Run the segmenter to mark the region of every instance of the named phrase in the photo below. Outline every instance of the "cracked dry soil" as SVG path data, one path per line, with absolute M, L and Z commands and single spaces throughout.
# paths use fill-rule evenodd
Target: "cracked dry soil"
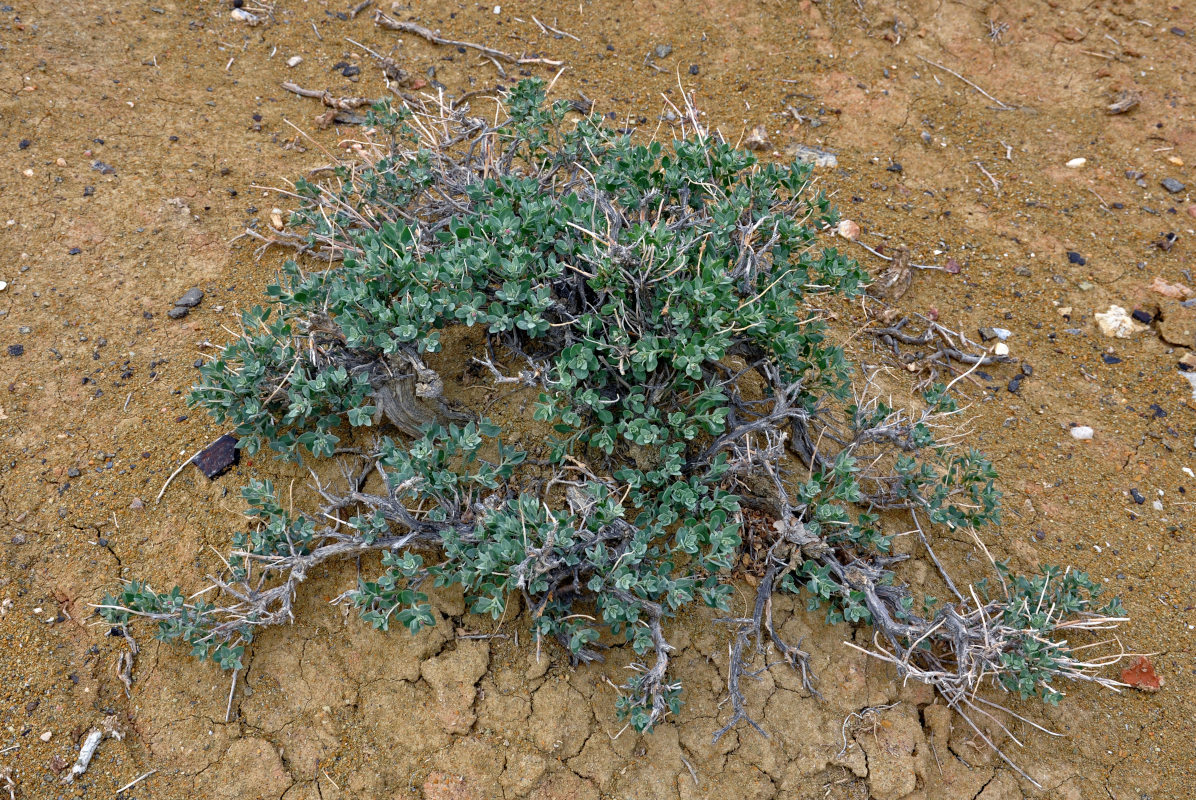
M 1064 735 L 1057 739 L 1020 725 L 1008 752 L 1047 788 L 1039 793 L 975 741 L 939 702 L 841 644 L 868 633 L 827 627 L 800 608 L 777 608 L 787 636 L 812 650 L 822 699 L 805 696 L 796 677 L 776 668 L 748 686 L 748 704 L 771 738 L 742 729 L 709 743 L 723 720 L 727 635 L 697 611 L 676 621 L 677 668 L 687 690 L 682 714 L 648 737 L 619 732 L 608 675 L 619 683 L 630 654 L 615 649 L 604 666 L 571 671 L 558 651 L 518 646 L 527 620 L 508 617 L 493 640 L 461 638 L 496 626 L 465 614 L 460 596 L 436 596 L 441 625 L 416 637 L 373 632 L 326 603 L 355 578 L 352 565 L 314 575 L 300 594 L 298 624 L 265 634 L 253 648 L 230 706 L 229 677 L 143 635 L 129 692 L 113 666 L 124 647 L 88 611 L 121 577 L 195 590 L 239 520 L 238 486 L 251 476 L 269 477 L 305 502 L 305 474 L 257 457 L 212 483 L 188 468 L 157 506 L 152 498 L 178 462 L 223 432 L 182 401 L 205 343 L 225 340 L 239 310 L 255 303 L 283 256 L 227 242 L 249 224 L 266 225 L 279 198 L 261 191 L 326 163 L 355 128 L 317 129 L 318 103 L 282 91 L 283 80 L 340 94 L 384 95 L 380 71 L 347 37 L 393 57 L 410 73 L 457 93 L 494 84 L 495 68 L 467 53 L 375 29 L 369 15 L 324 2 L 278 1 L 272 18 L 254 28 L 231 19 L 225 3 L 159 0 L 154 4 L 6 1 L 0 16 L 0 360 L 0 762 L 21 798 L 102 797 L 149 770 L 158 770 L 122 797 L 305 798 L 1105 798 L 1184 798 L 1194 789 L 1193 526 L 1195 402 L 1175 363 L 1194 347 L 1195 313 L 1146 289 L 1153 277 L 1191 285 L 1196 207 L 1185 189 L 1171 194 L 1161 180 L 1193 184 L 1196 21 L 1191 5 L 1125 0 L 975 3 L 885 0 L 519 3 L 508 6 L 415 2 L 395 12 L 459 38 L 565 60 L 556 95 L 588 94 L 600 109 L 652 131 L 680 80 L 729 138 L 765 123 L 776 152 L 794 143 L 833 149 L 840 165 L 819 177 L 872 246 L 908 245 L 917 263 L 959 263 L 960 273 L 919 272 L 899 308 L 937 315 L 952 328 L 1006 327 L 1017 364 L 994 369 L 966 387 L 976 442 L 1001 469 L 1007 522 L 986 541 L 1018 570 L 1068 562 L 1109 583 L 1133 616 L 1125 648 L 1154 654 L 1164 691 L 1115 695 L 1076 686 L 1058 708 L 1012 706 Z M 72 786 L 61 781 L 87 728 L 116 713 L 129 736 L 103 741 L 89 771 Z M 1163 317 L 1127 341 L 1102 338 L 1091 316 L 1114 303 Z M 980 577 L 972 542 L 941 539 L 938 550 L 958 576 Z M 192 286 L 207 292 L 202 304 L 181 321 L 166 318 L 173 301 Z M 1104 108 L 1121 90 L 1140 94 L 1139 107 L 1112 117 Z M 925 58 L 958 72 L 1014 110 L 1006 111 Z M 885 356 L 855 337 L 853 357 L 879 363 Z M 924 564 L 910 563 L 904 578 L 934 588 Z M 1013 392 L 1006 386 L 1022 362 L 1034 370 Z M 844 332 L 862 323 L 858 309 L 841 308 Z M 1071 424 L 1094 427 L 1093 441 L 1072 440 Z M 544 34 L 532 15 L 581 40 Z M 332 69 L 338 61 L 361 67 L 353 80 Z M 882 264 L 861 249 L 852 253 L 876 273 Z M 521 418 L 519 404 L 497 411 L 509 424 Z M 1167 232 L 1179 237 L 1168 249 L 1151 245 Z

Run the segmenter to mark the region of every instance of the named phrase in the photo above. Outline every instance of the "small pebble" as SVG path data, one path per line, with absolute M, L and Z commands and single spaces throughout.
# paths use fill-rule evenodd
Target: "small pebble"
M 655 46 L 653 53 L 656 59 L 663 59 L 670 55 L 673 49 L 671 45 L 665 44 L 660 44 Z
M 694 76 L 698 75 L 700 70 L 699 65 L 694 64 L 689 67 L 689 74 Z
M 1171 177 L 1163 179 L 1160 183 L 1169 193 L 1178 193 L 1184 191 L 1185 187 L 1185 184 Z
M 1136 309 L 1131 313 L 1131 317 L 1138 322 L 1149 325 L 1154 319 L 1152 314 L 1141 309 Z
M 1084 166 L 1087 162 L 1086 158 L 1082 157 L 1078 157 L 1070 160 L 1066 162 L 1066 166 L 1070 168 L 1078 168 Z
M 257 15 L 249 12 L 242 8 L 234 8 L 230 15 L 233 20 L 245 23 L 252 27 L 260 24 L 261 20 Z
M 295 55 L 288 59 L 286 63 L 289 68 L 294 68 L 304 60 L 301 56 Z
M 1086 259 L 1079 253 L 1075 251 L 1068 251 L 1067 256 L 1070 263 L 1082 266 L 1086 265 Z
M 1077 440 L 1084 441 L 1092 440 L 1094 436 L 1094 429 L 1088 426 L 1077 426 L 1070 429 L 1070 433 L 1073 438 Z
M 1164 507 L 1162 502 L 1158 500 L 1152 501 L 1152 508 L 1157 511 L 1163 511 Z
M 1135 503 L 1139 505 L 1144 504 L 1145 500 L 1144 496 L 1140 492 L 1137 488 L 1133 488 L 1130 490 L 1130 494 L 1133 499 Z
M 51 731 L 44 731 L 38 738 L 43 742 L 49 742 L 53 735 Z
M 8 287 L 8 283 L 4 281 L 0 280 L 0 292 L 1 292 L 5 291 Z
M 837 227 L 837 231 L 838 235 L 851 241 L 856 241 L 860 234 L 860 229 L 859 224 L 851 220 L 845 219 L 840 221 Z
M 998 342 L 994 348 L 994 353 L 999 356 L 1005 356 L 1009 354 L 1010 350 L 1008 345 L 1003 342 Z

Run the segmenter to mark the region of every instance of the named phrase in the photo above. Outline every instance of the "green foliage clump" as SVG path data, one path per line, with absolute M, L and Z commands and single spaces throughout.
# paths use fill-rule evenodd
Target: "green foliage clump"
M 427 587 L 463 586 L 472 612 L 499 618 L 520 598 L 536 639 L 558 639 L 575 661 L 594 660 L 613 636 L 645 658 L 617 701 L 620 713 L 642 730 L 679 708 L 682 688 L 666 676 L 670 651 L 663 622 L 693 602 L 729 611 L 732 570 L 741 559 L 746 507 L 763 508 L 771 518 L 765 580 L 748 629 L 767 631 L 788 662 L 805 669 L 805 654 L 776 636 L 767 597 L 773 590 L 807 594 L 810 609 L 826 606 L 829 620 L 869 624 L 917 658 L 949 663 L 941 620 L 969 605 L 963 596 L 933 619 L 915 614 L 913 594 L 894 578 L 890 514 L 912 515 L 915 525 L 973 528 L 999 520 L 993 466 L 976 451 L 958 452 L 939 441 L 935 430 L 957 410 L 945 388 L 936 385 L 914 415 L 853 393 L 853 370 L 830 337 L 818 298 L 858 295 L 868 278 L 852 260 L 817 241 L 817 230 L 838 220 L 804 164 L 768 164 L 700 131 L 667 146 L 610 130 L 593 117 L 571 121 L 569 103 L 546 103 L 542 85 L 530 80 L 508 92 L 505 119 L 493 124 L 446 107 L 375 110 L 375 150 L 363 165 L 337 167 L 332 184 L 298 183 L 303 203 L 291 217 L 303 245 L 342 262 L 314 272 L 291 260 L 267 293 L 271 303 L 244 313 L 243 334 L 204 367 L 190 400 L 232 427 L 249 453 L 264 446 L 291 460 L 339 458 L 357 464 L 343 490 L 320 486 L 324 514 L 287 514 L 267 481 L 245 487 L 252 527 L 236 534 L 225 572 L 213 579 L 223 601 L 187 602 L 178 589 L 162 595 L 137 582 L 104 603 L 103 614 L 115 623 L 139 616 L 159 620 L 159 637 L 191 643 L 195 653 L 236 670 L 256 627 L 290 621 L 293 591 L 309 570 L 331 559 L 381 551 L 379 573 L 343 595 L 377 629 L 397 624 L 414 633 L 433 622 Z M 439 375 L 429 367 L 451 329 L 462 329 L 476 373 L 535 395 L 535 419 L 550 432 L 541 455 L 504 444 L 500 426 L 446 404 Z M 1019 577 L 1011 594 L 983 610 L 1020 629 L 1048 632 L 1067 614 L 1087 614 L 1086 581 L 1055 576 L 1047 618 L 1027 598 L 1047 586 Z M 1010 638 L 992 658 L 1005 688 L 1042 693 L 1070 651 L 1064 641 L 1042 650 L 1029 635 Z M 730 691 L 738 719 L 743 707 L 735 675 Z M 364 435 L 387 422 L 404 435 Z

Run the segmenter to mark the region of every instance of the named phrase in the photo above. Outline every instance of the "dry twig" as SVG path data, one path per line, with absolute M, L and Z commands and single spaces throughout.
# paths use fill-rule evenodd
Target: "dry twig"
M 552 66 L 561 66 L 563 62 L 537 57 L 518 57 L 497 49 L 470 42 L 444 38 L 431 30 L 414 22 L 396 20 L 378 11 L 375 17 L 375 24 L 385 29 L 417 35 L 434 44 L 468 48 L 475 50 L 490 58 L 517 65 L 542 64 Z
M 997 110 L 1014 110 L 1014 108 L 995 98 L 975 83 L 953 70 L 945 66 L 918 55 L 916 57 L 920 60 L 952 75 L 978 91 L 984 96 L 997 104 Z

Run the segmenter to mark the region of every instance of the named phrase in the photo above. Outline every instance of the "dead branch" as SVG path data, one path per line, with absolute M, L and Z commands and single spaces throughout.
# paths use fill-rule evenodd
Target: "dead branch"
M 563 62 L 544 58 L 518 57 L 497 49 L 470 42 L 444 38 L 431 30 L 414 22 L 395 20 L 378 10 L 374 19 L 376 25 L 385 29 L 417 35 L 433 44 L 473 49 L 490 58 L 517 65 L 540 64 L 552 66 L 561 66 Z

